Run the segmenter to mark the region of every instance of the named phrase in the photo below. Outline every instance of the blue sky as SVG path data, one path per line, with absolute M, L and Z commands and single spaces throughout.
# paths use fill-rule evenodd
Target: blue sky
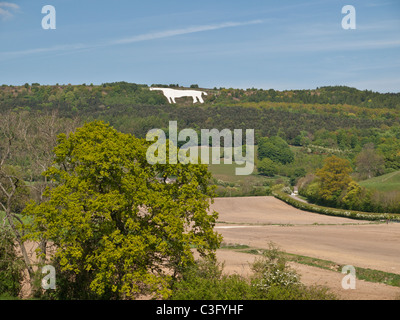
M 211 1 L 165 0 L 136 1 L 130 0 L 103 1 L 99 0 L 25 0 L 0 0 L 0 84 L 20 84 L 37 82 L 41 84 L 100 84 L 106 82 L 123 81 L 146 84 L 161 83 L 166 84 L 177 83 L 184 86 L 195 84 L 207 88 L 220 87 L 278 89 L 309 89 L 329 85 L 342 85 L 382 92 L 400 92 L 400 0 L 304 0 L 282 0 L 278 1 L 256 0 L 215 0 Z M 56 10 L 56 30 L 43 30 L 41 23 L 44 16 L 41 12 L 43 5 L 53 5 Z M 349 4 L 356 8 L 356 30 L 346 30 L 342 28 L 342 7 Z

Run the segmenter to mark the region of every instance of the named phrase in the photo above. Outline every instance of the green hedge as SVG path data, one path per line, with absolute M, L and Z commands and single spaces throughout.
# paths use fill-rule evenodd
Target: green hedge
M 400 214 L 374 213 L 357 211 L 340 209 L 334 208 L 324 207 L 313 204 L 307 203 L 302 202 L 293 198 L 289 195 L 284 193 L 281 191 L 274 190 L 272 193 L 273 196 L 299 209 L 316 213 L 334 216 L 344 217 L 354 219 L 369 220 L 373 221 L 380 220 L 387 220 L 396 221 L 400 222 Z

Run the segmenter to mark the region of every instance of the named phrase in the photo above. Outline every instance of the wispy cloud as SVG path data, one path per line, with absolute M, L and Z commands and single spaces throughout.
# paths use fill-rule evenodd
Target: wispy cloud
M 0 16 L 3 20 L 6 19 L 11 18 L 14 14 L 15 11 L 19 9 L 19 7 L 17 4 L 8 2 L 0 2 Z
M 0 56 L 17 56 L 59 51 L 72 51 L 85 49 L 89 49 L 134 43 L 137 42 L 148 41 L 152 40 L 172 37 L 182 35 L 228 28 L 259 24 L 263 22 L 262 20 L 250 20 L 252 21 L 240 22 L 227 22 L 216 24 L 212 24 L 193 26 L 177 29 L 173 29 L 155 32 L 141 34 L 130 37 L 108 40 L 95 44 L 83 44 L 79 43 L 55 46 L 44 48 L 38 48 L 9 52 L 2 52 Z
M 262 23 L 262 20 L 251 20 L 253 21 L 241 22 L 228 22 L 217 24 L 211 24 L 207 25 L 195 26 L 185 28 L 169 30 L 158 32 L 143 34 L 128 38 L 120 39 L 111 42 L 110 44 L 121 44 L 137 42 L 150 40 L 164 38 L 193 33 L 215 30 L 226 28 L 243 26 L 248 25 L 254 24 L 258 24 Z

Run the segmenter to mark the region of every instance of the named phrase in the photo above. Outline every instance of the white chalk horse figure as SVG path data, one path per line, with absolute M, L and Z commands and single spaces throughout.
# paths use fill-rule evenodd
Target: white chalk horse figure
M 151 91 L 155 90 L 162 91 L 163 93 L 167 98 L 169 103 L 176 103 L 175 98 L 186 97 L 192 97 L 193 99 L 193 103 L 196 103 L 198 100 L 200 103 L 204 103 L 204 101 L 202 98 L 202 94 L 207 95 L 207 93 L 202 91 L 190 90 L 179 90 L 168 88 L 160 88 L 150 87 Z

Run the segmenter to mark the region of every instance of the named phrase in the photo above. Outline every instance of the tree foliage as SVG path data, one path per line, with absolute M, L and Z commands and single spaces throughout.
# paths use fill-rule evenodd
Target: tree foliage
M 324 165 L 321 169 L 317 170 L 316 175 L 319 179 L 318 198 L 324 202 L 329 203 L 335 203 L 335 202 L 342 192 L 342 191 L 346 189 L 352 180 L 350 176 L 352 169 L 349 161 L 345 159 L 340 158 L 336 156 L 332 156 L 324 160 Z
M 257 169 L 260 174 L 268 176 L 274 176 L 277 172 L 277 167 L 276 165 L 271 159 L 267 158 L 262 158 L 264 159 L 260 160 L 257 166 Z
M 217 216 L 217 212 L 209 212 L 209 201 L 213 194 L 213 188 L 209 186 L 210 175 L 205 165 L 180 164 L 172 165 L 166 164 L 150 165 L 146 159 L 147 142 L 127 134 L 123 134 L 103 122 L 96 121 L 85 125 L 68 136 L 60 134 L 55 153 L 56 157 L 54 165 L 44 174 L 55 181 L 56 186 L 47 191 L 47 200 L 39 204 L 34 202 L 28 205 L 25 212 L 33 221 L 29 228 L 31 238 L 35 240 L 44 238 L 55 246 L 54 261 L 58 269 L 57 274 L 61 287 L 58 291 L 62 298 L 119 298 L 134 299 L 143 293 L 166 298 L 170 293 L 170 283 L 193 258 L 191 249 L 194 245 L 202 256 L 212 256 L 220 241 L 220 237 L 213 229 Z M 174 183 L 164 183 L 166 177 L 175 177 Z
M 285 140 L 277 136 L 274 136 L 269 138 L 262 138 L 259 140 L 258 153 L 258 157 L 261 159 L 268 158 L 273 161 L 284 164 L 291 163 L 294 159 L 294 155 L 289 146 Z
M 383 156 L 376 152 L 373 144 L 366 144 L 361 152 L 355 158 L 358 176 L 362 180 L 369 179 L 378 175 L 384 174 L 384 164 L 385 162 Z
M 360 210 L 362 209 L 365 202 L 365 198 L 367 193 L 368 193 L 366 189 L 360 186 L 357 182 L 353 181 L 351 181 L 346 191 L 346 192 L 345 196 L 340 200 L 346 205 L 347 208 L 351 210 L 355 209 L 356 210 Z

